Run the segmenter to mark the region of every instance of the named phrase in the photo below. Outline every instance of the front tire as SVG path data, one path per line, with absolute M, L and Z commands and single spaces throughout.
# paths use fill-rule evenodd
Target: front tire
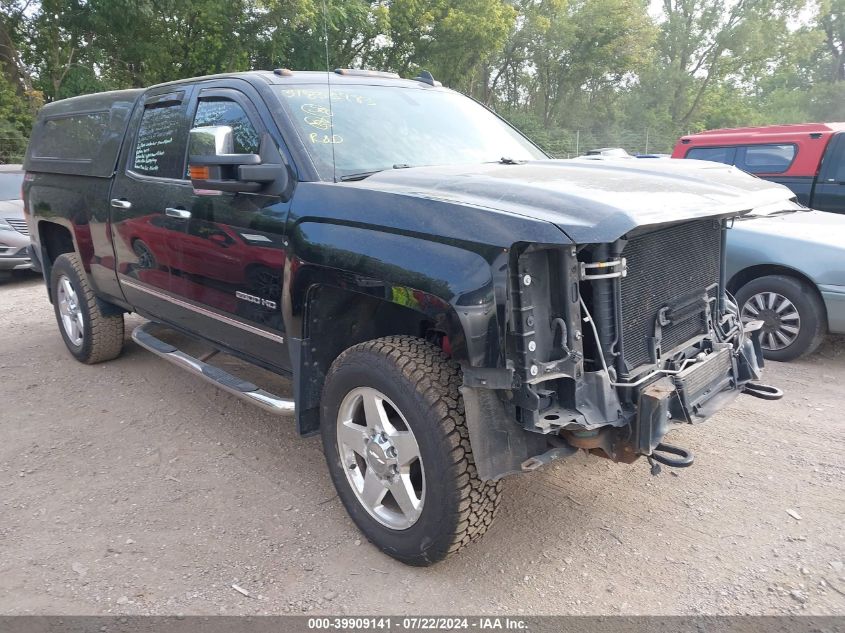
M 121 353 L 124 339 L 124 322 L 122 314 L 106 315 L 102 312 L 79 259 L 75 253 L 67 253 L 59 256 L 53 264 L 51 274 L 51 286 L 54 309 L 60 332 L 69 351 L 78 361 L 88 364 L 92 364 L 114 359 Z
M 736 295 L 743 322 L 761 319 L 764 323 L 760 336 L 763 354 L 766 359 L 777 361 L 790 361 L 809 354 L 817 349 L 827 332 L 827 321 L 825 307 L 815 288 L 795 278 L 781 275 L 769 275 L 752 280 L 741 288 Z
M 491 525 L 497 511 L 502 484 L 478 479 L 464 418 L 460 367 L 438 348 L 422 340 L 407 336 L 392 336 L 353 346 L 335 360 L 325 381 L 321 406 L 321 434 L 329 471 L 340 498 L 354 522 L 370 541 L 390 556 L 410 565 L 424 566 L 442 560 L 482 536 Z

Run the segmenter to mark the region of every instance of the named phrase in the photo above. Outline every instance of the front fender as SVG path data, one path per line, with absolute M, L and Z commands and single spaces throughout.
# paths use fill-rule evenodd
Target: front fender
M 380 191 L 339 183 L 299 182 L 291 205 L 286 228 L 287 258 L 282 306 L 290 342 L 300 432 L 313 433 L 318 425 L 318 404 L 325 373 L 336 355 L 357 342 L 394 334 L 428 335 L 431 331 L 444 336 L 443 345 L 464 368 L 505 368 L 505 332 L 511 251 L 517 243 L 572 244 L 568 237 L 551 223 L 510 213 L 411 194 Z M 387 319 L 372 322 L 380 313 L 359 307 L 350 294 L 390 306 Z M 327 319 L 330 330 L 316 332 Z M 426 328 L 413 330 L 411 321 Z
M 507 252 L 490 262 L 477 253 L 444 243 L 423 240 L 418 237 L 374 229 L 336 224 L 303 222 L 299 224 L 290 238 L 295 260 L 289 286 L 292 317 L 301 319 L 310 287 L 327 285 L 377 298 L 418 312 L 449 338 L 453 357 L 460 362 L 479 367 L 497 366 L 503 357 L 501 320 L 499 306 L 504 307 L 507 266 Z M 305 331 L 294 326 L 291 332 Z

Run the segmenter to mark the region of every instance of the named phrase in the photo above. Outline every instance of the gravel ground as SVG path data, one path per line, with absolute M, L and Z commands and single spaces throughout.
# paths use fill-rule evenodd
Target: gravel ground
M 779 403 L 743 397 L 706 424 L 674 431 L 672 442 L 691 448 L 698 458 L 693 468 L 650 476 L 645 461 L 626 466 L 583 455 L 507 481 L 501 513 L 485 539 L 456 557 L 429 569 L 405 568 L 366 543 L 347 517 L 328 479 L 318 438 L 299 439 L 292 421 L 250 407 L 128 342 L 121 359 L 92 367 L 76 363 L 64 348 L 39 278 L 20 277 L 0 287 L 0 371 L 5 396 L 0 418 L 0 614 L 265 614 L 295 613 L 474 614 L 845 614 L 845 461 L 842 457 L 845 446 L 845 339 L 831 339 L 813 357 L 789 364 L 769 363 L 766 381 L 787 391 Z M 128 330 L 142 321 L 128 317 Z M 249 593 L 248 597 L 231 588 L 234 583 Z

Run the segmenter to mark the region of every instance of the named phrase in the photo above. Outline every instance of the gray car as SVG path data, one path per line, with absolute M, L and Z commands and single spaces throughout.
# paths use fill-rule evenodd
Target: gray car
M 816 349 L 828 332 L 838 334 L 845 334 L 845 215 L 807 209 L 796 203 L 791 203 L 786 209 L 783 204 L 757 210 L 737 221 L 727 233 L 728 289 L 735 294 L 744 321 L 760 320 L 764 322 L 761 340 L 764 356 L 770 360 L 788 361 L 810 353 Z
M 29 234 L 23 211 L 23 203 L 21 199 L 21 190 L 24 174 L 20 165 L 1 165 L 0 170 L 0 279 L 9 275 L 11 271 L 31 269 L 32 263 L 28 250 L 30 242 Z

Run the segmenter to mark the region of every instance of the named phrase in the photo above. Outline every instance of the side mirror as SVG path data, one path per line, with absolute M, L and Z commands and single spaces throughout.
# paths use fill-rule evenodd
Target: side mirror
M 226 155 L 234 154 L 234 132 L 232 127 L 228 126 L 209 126 L 207 127 L 200 127 L 191 129 L 189 135 L 189 155 L 198 157 Z
M 271 195 L 283 195 L 289 190 L 290 178 L 289 173 L 275 144 L 267 134 L 263 135 L 258 154 L 234 154 L 234 130 L 229 126 L 209 126 L 190 129 L 189 139 L 189 173 L 194 189 L 246 193 L 265 193 Z

